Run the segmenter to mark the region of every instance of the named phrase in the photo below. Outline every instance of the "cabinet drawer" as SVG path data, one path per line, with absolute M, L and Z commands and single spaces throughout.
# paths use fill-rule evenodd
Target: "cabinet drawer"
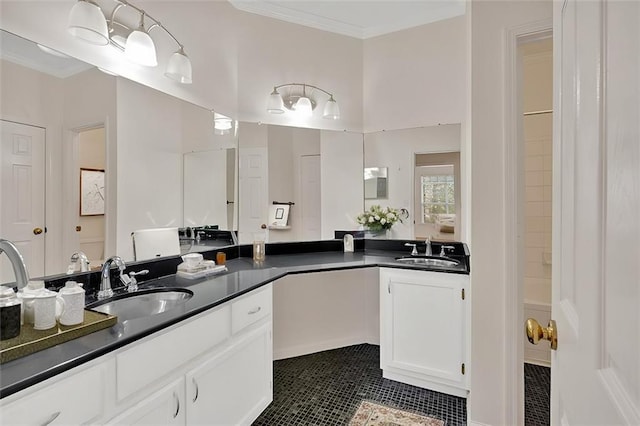
M 201 317 L 179 326 L 165 333 L 138 344 L 116 355 L 117 379 L 117 397 L 120 401 L 135 392 L 142 390 L 156 380 L 164 377 L 175 369 L 227 339 L 230 335 L 230 317 L 229 306 L 225 305 Z
M 272 311 L 272 292 L 271 283 L 263 289 L 256 290 L 238 300 L 233 302 L 231 307 L 232 317 L 232 334 L 236 333 L 248 326 L 270 315 Z
M 107 362 L 74 374 L 63 379 L 53 379 L 51 384 L 35 392 L 26 392 L 14 402 L 1 406 L 0 423 L 8 425 L 75 425 L 96 423 L 103 416 L 105 395 L 105 387 L 106 377 L 109 367 L 113 368 L 112 364 Z

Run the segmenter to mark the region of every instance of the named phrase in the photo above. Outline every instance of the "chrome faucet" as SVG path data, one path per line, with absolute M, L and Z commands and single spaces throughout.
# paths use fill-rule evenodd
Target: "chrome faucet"
M 426 239 L 425 256 L 431 256 L 432 254 L 432 250 L 431 241 L 429 236 L 428 235 Z
M 29 282 L 29 278 L 24 259 L 16 247 L 10 240 L 0 239 L 0 255 L 3 251 L 7 255 L 12 265 L 18 290 L 23 289 Z
M 111 297 L 113 296 L 113 291 L 111 288 L 110 274 L 110 270 L 112 263 L 116 265 L 119 269 L 120 275 L 125 270 L 126 266 L 124 261 L 118 256 L 113 256 L 106 260 L 102 266 L 101 275 L 101 285 L 97 297 L 99 300 Z
M 75 272 L 76 266 L 80 261 L 80 272 L 89 272 L 89 261 L 86 255 L 81 251 L 73 253 L 70 259 L 70 263 L 66 274 L 71 274 Z

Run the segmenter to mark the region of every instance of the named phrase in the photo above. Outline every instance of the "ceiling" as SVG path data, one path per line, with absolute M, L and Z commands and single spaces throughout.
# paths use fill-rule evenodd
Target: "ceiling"
M 261 0 L 229 0 L 232 5 L 240 10 L 310 27 L 362 39 L 369 38 L 465 14 L 465 0 L 345 0 L 341 1 L 321 0 L 287 0 L 283 1 Z
M 25 39 L 5 31 L 0 31 L 0 58 L 59 78 L 65 78 L 94 67 L 93 66 L 51 50 L 47 51 L 43 50 L 45 48 Z

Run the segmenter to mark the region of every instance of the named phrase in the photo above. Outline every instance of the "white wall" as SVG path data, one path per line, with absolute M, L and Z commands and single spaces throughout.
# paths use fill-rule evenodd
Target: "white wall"
M 508 366 L 506 356 L 510 349 L 506 347 L 506 309 L 505 300 L 506 286 L 516 285 L 506 281 L 505 222 L 508 214 L 514 214 L 505 208 L 505 152 L 507 145 L 517 142 L 505 139 L 506 133 L 504 120 L 505 108 L 505 31 L 530 22 L 552 19 L 552 1 L 535 2 L 525 1 L 479 1 L 470 3 L 468 8 L 471 42 L 471 59 L 470 128 L 468 144 L 471 148 L 471 190 L 472 206 L 471 217 L 472 325 L 471 392 L 469 402 L 469 421 L 494 425 L 511 424 L 515 422 L 517 407 L 512 406 L 510 392 L 514 391 L 516 378 L 507 373 Z M 492 333 L 482 332 L 488 327 L 492 328 Z
M 222 229 L 227 229 L 227 173 L 222 173 L 226 169 L 227 155 L 226 150 L 210 150 L 183 154 L 183 203 L 184 227 L 191 226 L 217 225 Z
M 183 222 L 182 209 L 182 140 L 181 101 L 128 80 L 119 78 L 117 82 L 117 116 L 118 128 L 117 132 L 118 196 L 117 227 L 117 253 L 125 260 L 133 260 L 133 249 L 130 233 L 138 229 L 181 226 Z
M 158 52 L 159 67 L 153 68 L 134 66 L 121 60 L 119 53 L 109 48 L 98 48 L 73 38 L 66 30 L 69 12 L 76 0 L 31 1 L 27 2 L 14 0 L 0 2 L 0 27 L 11 32 L 117 73 L 122 76 L 240 120 L 321 128 L 362 130 L 362 41 L 236 10 L 226 1 L 163 1 L 141 0 L 135 3 L 163 22 L 185 46 L 185 51 L 193 61 L 193 85 L 182 85 L 164 77 L 163 72 L 169 56 L 176 48 L 167 36 L 153 36 Z M 336 121 L 323 119 L 319 111 L 313 119 L 300 122 L 288 116 L 274 116 L 266 112 L 266 103 L 273 86 L 290 82 L 302 82 L 312 84 L 334 93 L 340 105 L 342 118 Z M 325 102 L 323 96 L 318 95 L 318 101 Z
M 59 201 L 63 194 L 62 187 L 62 113 L 63 85 L 61 81 L 54 77 L 1 60 L 0 84 L 0 118 L 45 128 L 45 147 L 46 163 L 51 166 L 46 170 L 45 180 L 46 202 L 47 207 L 45 215 L 48 231 L 45 240 L 45 252 L 52 254 L 45 259 L 45 275 L 61 272 L 60 265 L 63 261 L 62 242 L 62 213 Z
M 277 281 L 273 288 L 273 350 L 275 360 L 362 343 L 379 344 L 379 285 L 377 268 L 346 271 L 335 271 L 318 273 L 289 275 Z
M 321 131 L 321 190 L 322 194 L 321 219 L 322 239 L 334 239 L 334 230 L 354 230 L 359 228 L 355 219 L 363 210 L 364 191 L 363 174 L 363 134 L 344 132 Z
M 112 256 L 116 254 L 116 217 L 118 197 L 117 192 L 117 159 L 116 78 L 103 73 L 94 68 L 64 79 L 63 150 L 59 165 L 64 169 L 61 179 L 63 194 L 50 205 L 54 208 L 60 208 L 62 212 L 63 240 L 63 267 L 68 263 L 68 257 L 79 248 L 79 234 L 75 233 L 77 222 L 77 205 L 79 198 L 79 175 L 76 171 L 79 166 L 78 149 L 78 141 L 73 139 L 79 131 L 98 126 L 104 127 L 106 148 L 104 166 L 106 171 L 105 192 L 105 256 Z
M 364 132 L 368 133 L 384 129 L 388 130 L 464 122 L 466 98 L 465 90 L 466 62 L 465 54 L 467 29 L 464 15 L 441 21 L 365 40 L 363 52 L 363 80 Z
M 367 209 L 372 205 L 390 206 L 397 209 L 406 208 L 410 213 L 410 218 L 402 223 L 395 224 L 391 230 L 391 238 L 398 239 L 414 239 L 414 170 L 416 153 L 431 153 L 460 151 L 460 124 L 409 129 L 369 133 L 364 135 L 364 167 L 388 167 L 388 199 L 382 200 L 366 200 L 364 204 Z M 463 204 L 461 215 L 465 208 Z

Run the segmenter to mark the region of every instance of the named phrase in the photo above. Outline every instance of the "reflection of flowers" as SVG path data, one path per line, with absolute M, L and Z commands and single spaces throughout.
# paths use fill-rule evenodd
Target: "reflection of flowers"
M 379 231 L 391 229 L 394 224 L 399 221 L 402 222 L 399 216 L 399 211 L 393 208 L 387 207 L 383 209 L 378 205 L 372 205 L 369 210 L 357 216 L 356 221 L 372 231 Z

